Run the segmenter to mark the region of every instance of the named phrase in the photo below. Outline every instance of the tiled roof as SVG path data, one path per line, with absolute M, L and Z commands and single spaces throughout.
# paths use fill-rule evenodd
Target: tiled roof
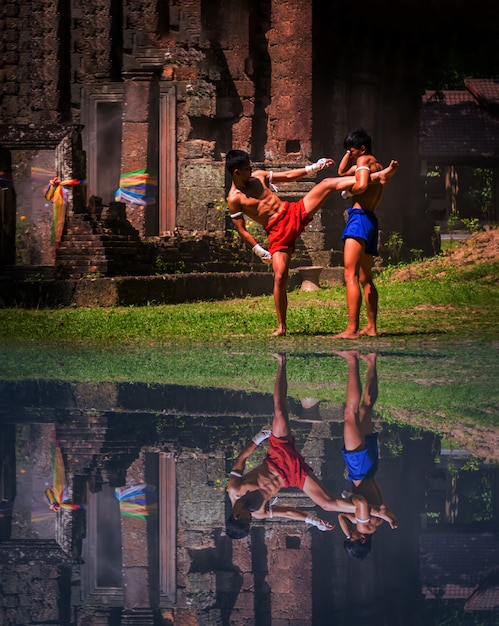
M 471 610 L 497 610 L 499 606 L 499 581 L 496 573 L 499 568 L 499 534 L 491 532 L 456 532 L 453 528 L 447 532 L 441 528 L 439 532 L 424 532 L 420 537 L 420 574 L 423 592 L 426 598 L 459 599 L 466 601 L 465 608 Z
M 428 91 L 423 96 L 420 114 L 420 157 L 431 163 L 460 164 L 488 166 L 494 165 L 490 161 L 499 159 L 499 84 L 492 80 L 471 79 L 464 82 L 468 89 L 442 92 Z
M 494 80 L 482 79 L 466 79 L 464 82 L 467 89 L 483 104 L 485 108 L 497 106 L 499 105 L 499 79 Z
M 465 610 L 499 610 L 499 569 L 486 576 L 487 577 L 474 592 L 465 604 Z

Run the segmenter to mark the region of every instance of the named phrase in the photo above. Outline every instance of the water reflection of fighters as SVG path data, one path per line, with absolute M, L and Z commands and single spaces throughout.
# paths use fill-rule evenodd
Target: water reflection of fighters
M 346 399 L 344 414 L 344 445 L 342 452 L 348 472 L 348 479 L 352 481 L 352 492 L 345 491 L 342 495 L 349 501 L 359 495 L 363 497 L 360 507 L 360 512 L 353 515 L 349 513 L 338 515 L 339 524 L 346 537 L 344 544 L 345 550 L 349 556 L 360 559 L 365 558 L 371 549 L 371 536 L 385 520 L 393 530 L 398 527 L 398 522 L 394 514 L 383 501 L 383 495 L 380 487 L 375 478 L 378 467 L 378 433 L 374 431 L 372 421 L 373 407 L 378 395 L 378 385 L 376 363 L 376 354 L 361 355 L 355 350 L 335 352 L 347 360 L 348 366 L 348 375 Z M 362 391 L 359 368 L 359 357 L 367 363 L 367 374 L 364 395 L 361 400 Z M 379 514 L 375 517 L 369 513 L 369 506 L 375 507 Z
M 287 396 L 286 357 L 281 354 L 275 354 L 279 364 L 274 391 L 274 415 L 271 429 L 263 429 L 245 447 L 239 455 L 234 464 L 229 478 L 227 490 L 232 506 L 232 513 L 226 523 L 226 534 L 233 539 L 239 539 L 248 535 L 252 518 L 258 520 L 280 518 L 305 522 L 325 531 L 334 529 L 334 524 L 324 521 L 305 511 L 275 503 L 275 497 L 283 487 L 298 487 L 316 504 L 326 511 L 337 511 L 357 516 L 361 515 L 361 507 L 376 516 L 376 511 L 370 510 L 362 496 L 355 495 L 347 500 L 329 495 L 321 482 L 295 447 L 295 440 L 290 429 Z M 267 439 L 269 443 L 269 449 L 263 462 L 243 475 L 246 460 L 254 452 L 258 445 Z

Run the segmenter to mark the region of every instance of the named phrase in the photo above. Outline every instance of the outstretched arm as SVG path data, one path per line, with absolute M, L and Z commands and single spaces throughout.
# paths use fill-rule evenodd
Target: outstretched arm
M 278 518 L 303 522 L 314 526 L 323 531 L 334 530 L 334 524 L 319 518 L 313 513 L 303 511 L 299 509 L 291 507 L 278 505 L 275 505 L 271 505 L 268 510 L 256 516 L 255 513 L 252 514 L 255 519 L 274 519 Z
M 257 447 L 257 444 L 253 441 L 249 441 L 240 453 L 236 459 L 233 465 L 231 472 L 231 477 L 236 475 L 238 472 L 242 476 L 247 458 L 252 454 Z
M 269 426 L 268 426 L 261 429 L 246 445 L 238 456 L 232 467 L 229 479 L 229 485 L 231 480 L 241 480 L 247 458 L 251 455 L 258 446 L 270 436 L 271 430 Z
M 323 157 L 316 162 L 307 166 L 291 170 L 280 172 L 272 172 L 272 182 L 275 183 L 293 181 L 304 177 L 335 165 L 334 159 Z M 271 172 L 265 171 L 265 178 L 269 181 Z
M 260 245 L 252 235 L 248 232 L 242 212 L 236 211 L 235 213 L 231 213 L 232 222 L 243 242 L 266 263 L 270 263 L 272 257 L 270 253 Z M 236 210 L 229 206 L 231 210 Z

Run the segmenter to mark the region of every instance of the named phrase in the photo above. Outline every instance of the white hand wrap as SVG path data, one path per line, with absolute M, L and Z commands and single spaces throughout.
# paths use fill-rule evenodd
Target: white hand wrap
M 256 445 L 260 444 L 269 437 L 271 433 L 271 429 L 263 429 L 253 437 L 252 440 Z
M 310 173 L 319 171 L 327 167 L 327 159 L 325 158 L 321 158 L 316 162 L 312 164 L 306 166 L 305 169 L 307 173 Z
M 252 249 L 252 251 L 256 254 L 265 262 L 270 262 L 272 258 L 271 254 L 260 245 L 256 244 Z
M 316 527 L 320 530 L 322 531 L 326 531 L 327 527 L 324 521 L 314 516 L 307 516 L 304 522 L 312 525 Z
M 353 195 L 350 190 L 349 190 L 346 189 L 341 192 L 341 196 L 343 199 L 347 199 L 353 197 Z

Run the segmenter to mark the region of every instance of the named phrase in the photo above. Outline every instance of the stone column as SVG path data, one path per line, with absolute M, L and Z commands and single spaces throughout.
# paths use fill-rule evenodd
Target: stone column
M 312 146 L 311 142 L 312 126 L 312 3 L 308 0 L 272 0 L 271 13 L 271 28 L 269 34 L 269 49 L 272 67 L 271 101 L 269 106 L 268 137 L 266 148 L 266 160 L 273 161 L 278 160 L 290 162 L 295 160 L 301 164 L 311 156 Z
M 15 264 L 16 250 L 15 240 L 16 238 L 16 195 L 13 184 L 12 175 L 11 155 L 10 150 L 2 148 L 0 150 L 0 274 L 3 266 Z
M 122 624 L 153 624 L 153 610 L 151 606 L 152 597 L 155 595 L 152 590 L 157 587 L 157 581 L 151 579 L 152 572 L 157 572 L 156 555 L 151 555 L 148 539 L 148 527 L 150 521 L 121 514 L 122 552 L 123 609 Z M 145 460 L 143 454 L 127 469 L 127 483 L 134 484 L 145 483 Z
M 148 174 L 157 176 L 158 172 L 159 87 L 157 81 L 153 79 L 153 71 L 139 71 L 124 73 L 122 139 L 121 176 L 137 170 L 145 169 Z M 159 226 L 157 205 L 157 201 L 144 205 L 136 203 L 127 203 L 127 218 L 142 237 L 149 235 L 157 234 Z M 157 195 L 157 187 L 150 186 L 148 193 Z

